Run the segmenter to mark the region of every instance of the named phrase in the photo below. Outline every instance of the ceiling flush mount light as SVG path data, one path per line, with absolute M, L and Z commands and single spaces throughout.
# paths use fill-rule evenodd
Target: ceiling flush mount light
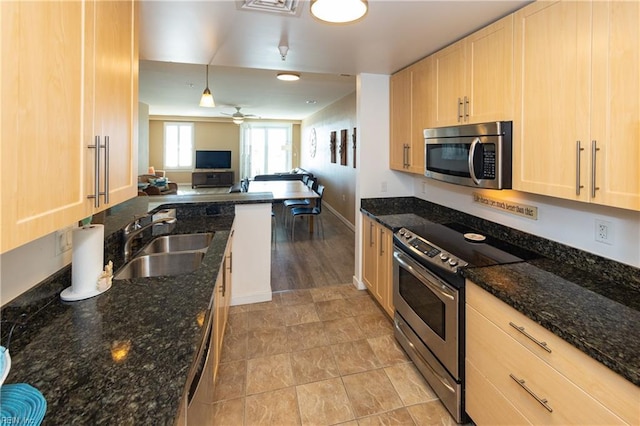
M 311 11 L 312 15 L 321 20 L 332 23 L 346 23 L 355 21 L 361 18 L 367 13 L 368 7 L 367 0 L 311 0 Z
M 207 63 L 206 70 L 206 87 L 203 93 L 200 101 L 199 106 L 204 107 L 215 107 L 215 105 L 213 97 L 211 92 L 208 86 L 208 69 L 209 65 Z
M 284 81 L 296 81 L 300 79 L 300 75 L 296 73 L 287 72 L 277 73 L 277 79 Z

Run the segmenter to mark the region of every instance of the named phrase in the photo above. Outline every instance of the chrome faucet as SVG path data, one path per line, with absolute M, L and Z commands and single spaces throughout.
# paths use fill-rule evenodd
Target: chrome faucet
M 135 237 L 150 227 L 157 224 L 173 224 L 177 222 L 177 219 L 174 217 L 164 217 L 153 221 L 143 226 L 139 222 L 139 218 L 134 221 L 130 223 L 123 229 L 124 243 L 124 262 L 128 262 L 131 257 L 131 245 Z

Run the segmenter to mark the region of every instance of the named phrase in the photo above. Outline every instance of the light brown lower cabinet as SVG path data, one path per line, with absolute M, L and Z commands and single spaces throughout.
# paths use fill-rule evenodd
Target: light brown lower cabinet
M 466 286 L 466 411 L 477 425 L 517 424 L 574 425 L 599 425 L 640 424 L 640 388 L 628 381 L 468 280 Z
M 218 275 L 214 289 L 214 304 L 211 313 L 213 317 L 209 325 L 210 329 L 207 336 L 206 358 L 202 374 L 194 394 L 190 402 L 188 394 L 184 398 L 181 408 L 175 423 L 178 426 L 196 426 L 213 424 L 213 405 L 216 379 L 221 356 L 224 335 L 226 328 L 231 296 L 232 268 L 232 252 L 233 230 L 229 239 Z
M 363 214 L 363 231 L 362 235 L 363 253 L 363 264 L 362 271 L 363 281 L 372 295 L 384 309 L 389 316 L 393 317 L 394 313 L 392 286 L 392 270 L 393 240 L 392 231 L 369 217 Z

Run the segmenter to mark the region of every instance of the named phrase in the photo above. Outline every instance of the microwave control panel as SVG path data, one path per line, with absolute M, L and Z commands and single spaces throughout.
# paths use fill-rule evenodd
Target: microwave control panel
M 496 161 L 495 144 L 483 144 L 482 169 L 482 179 L 496 179 Z

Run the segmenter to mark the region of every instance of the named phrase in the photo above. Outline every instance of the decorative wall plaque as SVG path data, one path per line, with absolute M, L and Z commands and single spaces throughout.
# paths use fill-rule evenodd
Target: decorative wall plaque
M 341 165 L 347 165 L 347 147 L 348 131 L 347 129 L 343 129 L 342 131 L 341 129 L 340 151 Z
M 356 145 L 356 129 L 354 126 L 353 130 L 352 139 L 353 160 L 353 168 L 356 168 L 356 150 L 357 152 Z
M 337 146 L 336 147 L 337 140 L 336 142 L 337 136 L 337 132 L 333 130 L 330 134 L 330 141 L 331 159 L 331 163 L 336 163 L 336 154 Z

